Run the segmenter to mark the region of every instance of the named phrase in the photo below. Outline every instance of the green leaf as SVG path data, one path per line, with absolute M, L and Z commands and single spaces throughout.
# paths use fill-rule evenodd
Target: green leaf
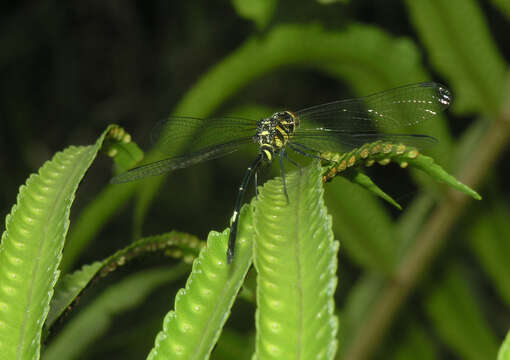
M 78 185 L 100 149 L 106 134 L 116 126 L 110 126 L 100 137 L 95 145 L 68 148 L 58 153 L 41 167 L 38 174 L 31 175 L 25 185 L 21 186 L 17 199 L 17 203 L 6 218 L 6 229 L 2 236 L 0 247 L 0 325 L 0 354 L 7 359 L 18 359 L 39 358 L 41 330 L 49 309 L 49 303 L 53 293 L 53 288 L 59 275 L 58 267 L 65 238 L 69 225 L 69 213 Z
M 467 230 L 467 234 L 474 254 L 478 259 L 482 267 L 491 279 L 494 287 L 508 306 L 510 306 L 510 283 L 509 270 L 510 248 L 510 227 L 508 221 L 510 218 L 510 209 L 507 204 L 502 201 L 498 201 L 491 204 L 491 208 L 483 207 L 474 219 Z
M 442 339 L 456 351 L 462 359 L 492 359 L 496 357 L 497 347 L 497 342 L 482 313 L 475 295 L 466 282 L 462 269 L 457 265 L 452 265 L 442 278 L 434 278 L 437 282 L 434 287 L 426 296 L 426 309 Z
M 156 338 L 155 345 L 147 359 L 170 359 L 179 358 L 207 359 L 215 344 L 228 317 L 229 312 L 243 282 L 252 260 L 252 235 L 251 210 L 250 206 L 244 206 L 241 212 L 242 219 L 236 243 L 236 255 L 232 264 L 227 264 L 226 255 L 229 230 L 222 233 L 210 232 L 207 242 L 207 247 L 202 250 L 199 256 L 194 262 L 193 269 L 184 289 L 180 289 L 175 299 L 175 310 L 169 312 L 165 317 L 162 329 Z
M 454 109 L 462 113 L 477 111 L 493 113 L 498 113 L 502 98 L 506 68 L 505 61 L 501 56 L 491 36 L 485 19 L 478 3 L 473 0 L 407 0 L 406 3 L 413 23 L 420 37 L 427 48 L 430 58 L 436 69 L 449 79 L 457 99 L 454 103 Z
M 499 350 L 497 360 L 510 360 L 510 331 L 509 331 L 504 341 Z
M 259 29 L 263 29 L 267 26 L 273 15 L 277 5 L 277 0 L 232 0 L 232 4 L 239 15 L 249 20 L 254 21 Z
M 134 258 L 146 255 L 149 252 L 162 252 L 169 256 L 178 258 L 182 258 L 185 263 L 191 263 L 198 253 L 204 244 L 195 237 L 187 234 L 176 232 L 170 232 L 160 235 L 147 237 L 134 242 L 128 246 L 116 252 L 108 258 L 90 265 L 86 265 L 81 269 L 65 276 L 58 282 L 55 290 L 55 294 L 51 302 L 50 311 L 48 315 L 45 327 L 50 328 L 57 318 L 64 312 L 91 281 L 95 278 L 101 276 L 102 278 L 119 267 L 124 265 Z
M 78 359 L 86 349 L 93 346 L 95 340 L 101 336 L 112 324 L 116 315 L 138 306 L 157 287 L 176 280 L 186 274 L 189 270 L 189 264 L 183 263 L 171 268 L 162 268 L 146 270 L 141 273 L 133 275 L 110 287 L 80 313 L 72 319 L 45 350 L 42 357 L 46 360 Z
M 257 284 L 257 305 L 256 322 L 257 332 L 255 357 L 261 359 L 308 359 L 313 358 L 334 359 L 337 345 L 336 336 L 338 321 L 334 313 L 334 294 L 337 282 L 336 275 L 337 254 L 339 243 L 333 240 L 331 220 L 324 205 L 320 169 L 316 163 L 312 166 L 302 169 L 302 176 L 297 171 L 287 176 L 286 181 L 290 204 L 285 199 L 281 177 L 267 182 L 259 192 L 254 215 L 255 240 L 254 253 L 254 262 L 258 273 Z

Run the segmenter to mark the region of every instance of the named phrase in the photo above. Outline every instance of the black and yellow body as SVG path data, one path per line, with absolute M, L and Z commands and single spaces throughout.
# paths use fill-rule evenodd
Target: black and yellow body
M 263 160 L 267 162 L 272 162 L 275 153 L 283 149 L 287 144 L 291 138 L 299 124 L 298 117 L 289 111 L 284 111 L 273 114 L 271 117 L 260 120 L 257 124 L 257 131 L 253 138 L 255 142 L 259 145 Z

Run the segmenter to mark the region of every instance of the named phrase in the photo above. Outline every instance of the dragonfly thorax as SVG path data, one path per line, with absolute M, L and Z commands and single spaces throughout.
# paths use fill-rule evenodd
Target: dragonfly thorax
M 274 153 L 284 148 L 293 134 L 298 125 L 298 119 L 294 114 L 288 111 L 274 113 L 271 117 L 259 120 L 257 124 L 257 131 L 253 138 L 258 145 L 265 161 L 271 162 L 274 157 Z

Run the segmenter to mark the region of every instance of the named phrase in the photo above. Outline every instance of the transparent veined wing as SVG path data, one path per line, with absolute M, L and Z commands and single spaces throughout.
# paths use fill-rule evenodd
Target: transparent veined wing
M 368 133 L 351 133 L 339 131 L 330 131 L 307 129 L 291 139 L 290 143 L 300 145 L 316 152 L 323 152 L 327 151 L 338 152 L 346 152 L 359 147 L 367 143 L 371 143 L 380 140 L 396 143 L 401 143 L 423 149 L 438 142 L 435 138 L 427 135 L 417 134 L 402 134 L 380 133 L 376 132 Z
M 203 149 L 180 156 L 172 157 L 165 159 L 140 166 L 132 169 L 113 177 L 110 181 L 113 184 L 129 182 L 139 180 L 151 176 L 161 175 L 177 169 L 183 168 L 197 164 L 201 162 L 221 157 L 233 153 L 245 145 L 253 143 L 252 135 L 250 136 L 223 143 L 203 148 Z
M 172 157 L 140 166 L 118 175 L 111 179 L 111 183 L 121 183 L 139 180 L 149 176 L 157 176 L 178 169 L 187 167 L 205 161 L 221 157 L 234 152 L 246 144 L 253 143 L 253 136 L 256 130 L 256 121 L 243 118 L 224 117 L 204 119 L 200 118 L 179 116 L 173 116 L 156 124 L 151 134 L 152 141 L 159 152 Z
M 296 131 L 291 141 L 319 151 L 347 151 L 366 143 L 381 140 L 400 142 L 419 147 L 423 147 L 436 142 L 434 138 L 429 136 L 416 134 L 400 134 L 391 132 L 429 120 L 448 107 L 452 100 L 452 96 L 448 89 L 442 85 L 428 82 L 403 86 L 360 98 L 341 100 L 316 106 L 295 112 L 300 122 L 300 126 Z
M 192 153 L 220 144 L 228 143 L 236 139 L 243 139 L 255 135 L 256 129 L 256 121 L 254 120 L 237 117 L 200 118 L 181 116 L 172 116 L 167 119 L 158 123 L 152 131 L 151 135 L 152 141 L 155 145 L 157 150 L 162 153 L 174 156 Z
M 295 112 L 301 122 L 300 125 L 301 129 L 311 128 L 319 126 L 331 129 L 354 133 L 359 132 L 379 130 L 397 130 L 403 127 L 415 125 L 434 117 L 438 113 L 444 110 L 451 104 L 452 96 L 449 90 L 444 86 L 437 83 L 427 82 L 429 83 L 419 83 L 395 88 L 364 97 L 336 101 L 308 108 Z

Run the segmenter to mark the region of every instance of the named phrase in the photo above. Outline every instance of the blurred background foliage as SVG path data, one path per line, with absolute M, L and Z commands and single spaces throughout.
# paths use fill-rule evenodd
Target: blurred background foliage
M 436 136 L 441 142 L 428 152 L 450 171 L 480 191 L 485 200 L 475 205 L 417 174 L 392 166 L 369 169 L 374 180 L 405 207 L 399 213 L 358 187 L 338 178 L 326 187 L 326 198 L 337 238 L 341 241 L 337 303 L 341 315 L 339 356 L 348 359 L 374 358 L 429 359 L 445 358 L 492 359 L 510 326 L 510 216 L 506 143 L 510 127 L 508 64 L 510 56 L 510 4 L 507 0 L 310 1 L 270 0 L 248 1 L 72 1 L 63 3 L 45 0 L 3 3 L 0 26 L 0 180 L 0 212 L 6 215 L 15 202 L 18 187 L 54 153 L 72 144 L 90 144 L 110 122 L 122 125 L 146 149 L 150 148 L 149 135 L 154 124 L 171 113 L 200 116 L 238 114 L 256 119 L 278 109 L 296 109 L 338 99 L 362 95 L 408 83 L 433 80 L 446 84 L 457 97 L 451 110 L 442 119 L 420 126 L 419 131 Z M 143 185 L 107 186 L 113 168 L 106 156 L 95 164 L 82 183 L 72 214 L 71 230 L 63 265 L 65 272 L 106 256 L 130 243 L 134 236 L 155 234 L 173 230 L 185 231 L 204 238 L 211 229 L 221 230 L 227 226 L 239 183 L 251 154 L 239 154 L 176 172 L 166 179 L 149 180 Z M 113 325 L 92 330 L 98 339 L 81 358 L 141 358 L 147 354 L 173 296 L 183 281 L 166 285 L 158 280 L 129 306 L 89 316 L 114 317 Z M 215 352 L 216 358 L 248 358 L 252 348 L 254 307 L 251 302 L 239 301 Z M 146 259 L 117 274 L 111 283 L 161 264 L 165 259 Z M 78 311 L 92 304 L 102 289 L 93 289 L 84 296 Z M 260 182 L 278 173 L 270 170 L 261 173 Z

